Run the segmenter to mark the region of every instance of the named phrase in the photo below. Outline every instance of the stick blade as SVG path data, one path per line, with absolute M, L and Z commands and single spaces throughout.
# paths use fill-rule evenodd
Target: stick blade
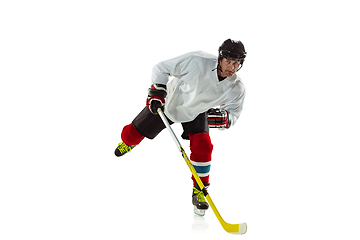
M 237 234 L 245 234 L 247 231 L 247 224 L 246 223 L 243 223 L 239 224 L 239 233 Z
M 247 231 L 247 225 L 246 223 L 236 224 L 232 224 L 224 223 L 223 226 L 224 230 L 229 233 L 240 235 L 245 234 Z

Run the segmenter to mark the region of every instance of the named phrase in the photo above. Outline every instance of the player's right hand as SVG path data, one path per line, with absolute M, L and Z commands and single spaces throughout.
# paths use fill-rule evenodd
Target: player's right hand
M 154 84 L 150 87 L 148 91 L 148 95 L 146 103 L 151 113 L 156 114 L 158 114 L 157 111 L 158 108 L 162 108 L 160 109 L 164 110 L 165 101 L 166 95 L 167 97 L 166 85 L 160 84 Z

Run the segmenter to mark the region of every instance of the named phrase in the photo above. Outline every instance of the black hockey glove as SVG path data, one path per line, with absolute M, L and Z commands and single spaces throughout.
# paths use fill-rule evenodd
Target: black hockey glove
M 165 101 L 166 95 L 167 97 L 166 85 L 160 84 L 154 84 L 150 87 L 148 91 L 148 95 L 146 103 L 151 113 L 156 114 L 158 114 L 157 111 L 158 108 L 162 108 L 160 109 L 164 110 Z
M 228 114 L 226 110 L 217 108 L 212 108 L 207 111 L 207 118 L 208 124 L 210 128 L 228 128 L 230 127 L 230 123 L 228 120 Z

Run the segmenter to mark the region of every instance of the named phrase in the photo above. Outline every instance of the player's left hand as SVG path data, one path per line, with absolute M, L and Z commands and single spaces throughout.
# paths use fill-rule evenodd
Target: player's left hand
M 229 128 L 230 126 L 228 119 L 228 114 L 226 110 L 218 108 L 212 108 L 207 111 L 207 118 L 208 124 L 210 128 Z

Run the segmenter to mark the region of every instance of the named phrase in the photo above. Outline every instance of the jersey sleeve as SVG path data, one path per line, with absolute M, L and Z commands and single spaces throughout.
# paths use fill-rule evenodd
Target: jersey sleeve
M 224 103 L 220 105 L 220 108 L 225 109 L 228 113 L 228 121 L 231 123 L 228 125 L 232 126 L 234 125 L 240 116 L 241 112 L 243 108 L 243 104 L 246 92 L 245 89 L 244 85 L 240 82 L 239 81 L 239 85 L 233 89 L 232 90 L 230 95 L 229 93 L 229 98 Z
M 191 72 L 194 64 L 190 63 L 193 57 L 193 53 L 188 53 L 171 59 L 160 62 L 153 67 L 152 74 L 152 79 L 151 79 L 153 84 L 162 84 L 166 85 L 169 80 L 169 77 L 172 76 L 179 78 Z

